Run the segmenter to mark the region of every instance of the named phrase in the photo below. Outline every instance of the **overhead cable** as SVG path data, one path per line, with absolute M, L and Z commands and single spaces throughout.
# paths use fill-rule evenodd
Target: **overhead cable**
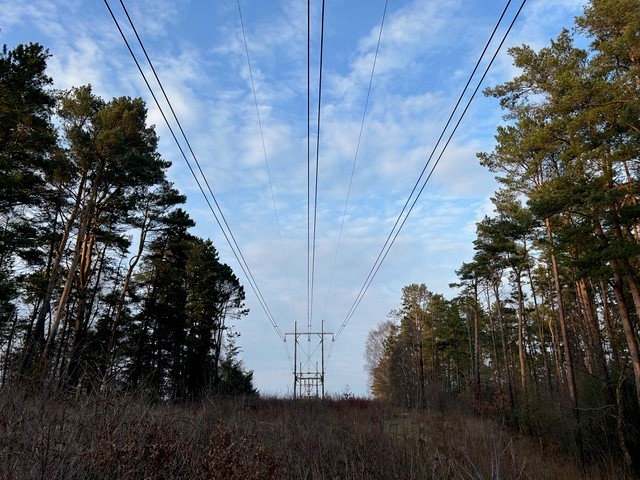
M 370 76 L 360 127 L 356 143 L 354 156 L 346 198 L 333 261 L 327 293 L 323 310 L 322 317 L 324 319 L 328 302 L 331 292 L 333 280 L 345 222 L 347 212 L 348 208 L 353 181 L 354 178 L 365 121 L 367 114 L 369 102 L 381 41 L 388 5 L 388 0 L 385 0 L 385 4 L 378 34 L 377 42 L 373 61 Z
M 240 0 L 237 0 L 237 4 L 247 62 L 248 66 L 250 81 L 259 129 L 263 153 L 273 206 L 283 262 L 285 275 L 287 281 L 291 303 L 292 314 L 294 321 L 296 317 L 292 291 L 290 279 L 287 264 L 279 217 L 273 185 L 263 130 L 263 126 L 258 103 L 257 96 L 252 67 L 245 28 L 243 15 L 240 3 Z
M 321 122 L 322 88 L 323 68 L 324 38 L 325 6 L 325 0 L 322 1 L 321 24 L 320 46 L 319 69 L 318 91 L 317 112 L 315 169 L 314 202 L 313 228 L 311 252 L 310 297 L 308 328 L 310 332 L 311 326 L 313 318 L 314 286 L 315 272 L 315 259 L 316 247 L 317 225 L 318 190 L 319 174 L 319 162 L 320 144 Z
M 352 317 L 367 291 L 403 227 L 441 159 L 449 144 L 494 62 L 511 30 L 527 1 L 523 0 L 518 10 L 512 20 L 494 54 L 485 69 L 483 74 L 451 132 L 445 144 L 424 181 L 422 180 L 448 127 L 452 120 L 491 42 L 509 7 L 511 0 L 509 0 L 506 5 L 469 78 L 430 155 L 422 171 L 402 209 L 377 258 L 355 300 L 335 336 L 334 340 L 338 338 Z M 413 195 L 422 181 L 421 187 L 413 199 Z
M 311 64 L 310 53 L 311 31 L 310 32 L 311 19 L 310 0 L 307 0 L 307 273 L 307 321 L 308 329 L 310 332 L 311 318 L 311 215 L 310 211 L 311 205 L 311 103 L 310 70 Z
M 119 1 L 149 64 L 174 118 L 211 196 L 217 209 L 217 214 L 183 149 L 142 68 L 121 27 L 108 1 L 103 0 L 131 56 L 167 126 L 176 144 L 208 206 L 248 281 L 267 317 L 282 341 L 286 340 L 271 313 L 230 228 L 215 196 L 181 125 L 149 57 L 132 20 L 122 0 Z

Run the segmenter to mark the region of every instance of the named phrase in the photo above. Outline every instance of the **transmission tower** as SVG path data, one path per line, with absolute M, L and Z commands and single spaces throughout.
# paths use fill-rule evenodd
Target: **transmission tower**
M 324 332 L 324 322 L 322 322 L 321 331 L 317 332 L 307 331 L 298 331 L 296 321 L 294 331 L 295 332 L 285 333 L 285 338 L 291 336 L 294 340 L 294 399 L 299 398 L 324 398 L 325 394 L 325 388 L 324 384 L 325 374 L 325 351 L 324 347 L 325 337 L 329 336 L 333 338 L 333 332 Z M 298 354 L 304 354 L 305 360 L 298 363 L 298 359 L 303 357 Z M 318 351 L 320 356 L 320 363 L 315 359 Z M 302 343 L 306 340 L 307 346 L 305 350 Z

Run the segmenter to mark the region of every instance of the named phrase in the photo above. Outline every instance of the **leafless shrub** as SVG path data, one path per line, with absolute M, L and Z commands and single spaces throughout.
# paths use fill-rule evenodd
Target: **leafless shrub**
M 532 438 L 516 435 L 494 421 L 481 418 L 460 409 L 434 410 L 400 410 L 383 403 L 351 397 L 320 401 L 296 401 L 274 398 L 210 398 L 205 402 L 176 405 L 153 403 L 143 397 L 100 395 L 73 397 L 66 395 L 34 395 L 6 389 L 0 393 L 0 479 L 159 479 L 198 478 L 207 480 L 228 479 L 407 479 L 438 478 L 467 479 L 624 478 L 625 470 L 611 462 L 604 461 L 583 472 L 561 449 L 543 448 Z

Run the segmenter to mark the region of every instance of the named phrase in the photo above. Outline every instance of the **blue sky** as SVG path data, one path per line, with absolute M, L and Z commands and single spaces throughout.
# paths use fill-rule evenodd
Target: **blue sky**
M 307 328 L 307 44 L 306 2 L 299 0 L 240 0 L 263 136 L 260 132 L 236 0 L 210 2 L 181 0 L 129 0 L 126 5 L 185 131 L 264 298 L 281 331 L 290 333 L 296 320 L 302 329 Z M 337 331 L 342 324 L 431 151 L 505 3 L 482 0 L 389 0 L 359 151 L 355 154 L 385 0 L 326 0 L 325 19 L 313 315 L 312 330 L 318 330 L 324 318 L 326 331 Z M 292 392 L 292 367 L 281 342 L 254 295 L 174 143 L 115 26 L 103 1 L 0 0 L 0 42 L 12 47 L 19 43 L 40 42 L 50 50 L 49 73 L 58 89 L 90 83 L 104 99 L 125 95 L 147 99 L 150 122 L 158 127 L 161 155 L 174 163 L 168 176 L 188 198 L 187 209 L 198 224 L 193 233 L 213 239 L 224 262 L 229 263 L 245 285 L 250 314 L 236 323 L 246 367 L 254 371 L 255 384 L 262 392 L 286 395 Z M 447 284 L 456 280 L 454 271 L 471 258 L 476 222 L 491 211 L 489 199 L 496 187 L 491 173 L 480 167 L 474 153 L 492 149 L 494 131 L 502 120 L 497 101 L 478 95 L 356 313 L 334 344 L 327 366 L 326 391 L 368 393 L 362 357 L 367 333 L 399 306 L 402 286 L 424 282 L 432 291 L 451 296 Z M 540 49 L 582 12 L 583 0 L 529 0 L 483 86 L 504 82 L 516 73 L 505 47 L 525 43 Z M 312 105 L 317 103 L 321 1 L 312 0 Z M 118 0 L 108 1 L 132 44 L 136 44 Z M 354 159 L 355 173 L 337 257 L 335 253 Z M 315 162 L 316 108 L 312 107 L 312 158 Z M 512 2 L 502 33 L 521 2 Z M 280 236 L 277 227 L 273 198 L 277 207 Z

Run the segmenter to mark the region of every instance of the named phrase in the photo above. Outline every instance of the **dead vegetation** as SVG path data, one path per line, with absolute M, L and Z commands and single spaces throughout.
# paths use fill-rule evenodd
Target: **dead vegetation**
M 31 396 L 4 388 L 0 393 L 0 478 L 5 479 L 259 479 L 543 479 L 624 478 L 626 474 L 621 468 L 602 458 L 583 469 L 553 444 L 513 434 L 493 420 L 480 418 L 462 410 L 445 412 L 400 410 L 384 404 L 363 399 L 343 398 L 324 401 L 294 401 L 282 399 L 238 398 L 212 398 L 197 404 L 170 405 L 150 402 L 138 396 L 99 396 L 80 398 L 58 395 Z

